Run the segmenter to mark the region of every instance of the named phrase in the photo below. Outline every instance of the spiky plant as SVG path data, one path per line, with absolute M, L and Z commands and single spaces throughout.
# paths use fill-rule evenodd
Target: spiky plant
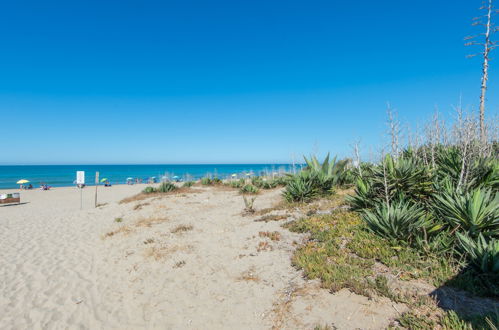
M 253 185 L 249 184 L 246 185 L 245 185 L 240 189 L 240 193 L 243 194 L 257 194 L 259 191 L 259 189 Z
M 183 185 L 183 187 L 191 187 L 196 183 L 193 181 L 186 181 Z
M 499 236 L 499 194 L 489 190 L 475 189 L 470 192 L 462 193 L 456 191 L 451 193 L 445 192 L 435 195 L 434 208 L 435 212 L 454 230 L 463 231 L 475 239 L 481 234 L 488 237 L 495 237 Z
M 411 242 L 416 235 L 420 235 L 432 226 L 430 219 L 426 214 L 423 208 L 417 205 L 402 200 L 388 205 L 384 203 L 377 204 L 374 210 L 366 210 L 362 211 L 361 215 L 371 231 L 384 238 Z
M 470 261 L 471 265 L 478 271 L 482 273 L 489 273 L 499 275 L 499 240 L 492 238 L 487 241 L 483 235 L 479 233 L 478 238 L 474 239 L 467 235 L 459 233 L 457 235 L 459 245 Z
M 204 185 L 210 185 L 214 182 L 210 179 L 211 178 L 205 177 L 201 179 L 201 184 Z
M 251 196 L 251 197 L 244 195 L 243 194 L 243 199 L 245 206 L 244 212 L 245 210 L 245 212 L 250 214 L 255 212 L 254 208 L 253 206 L 256 199 L 256 196 Z
M 157 189 L 158 192 L 165 193 L 172 191 L 178 188 L 172 183 L 170 182 L 164 182 L 160 184 L 160 185 Z
M 347 159 L 338 161 L 336 155 L 331 161 L 329 153 L 321 164 L 317 158 L 318 157 L 312 156 L 309 160 L 306 156 L 304 159 L 307 165 L 304 171 L 308 171 L 316 174 L 322 177 L 324 182 L 328 182 L 332 185 L 342 185 L 349 184 L 353 182 L 353 174 L 348 171 L 348 166 L 351 161 Z
M 356 185 L 355 190 L 355 195 L 347 195 L 346 199 L 349 204 L 354 211 L 360 211 L 366 209 L 372 209 L 379 200 L 374 194 L 369 180 L 364 180 L 359 178 Z
M 150 186 L 146 187 L 143 191 L 143 193 L 148 194 L 156 192 L 156 189 L 153 187 Z
M 312 200 L 320 195 L 314 177 L 317 175 L 307 172 L 301 172 L 297 175 L 293 176 L 292 180 L 288 182 L 283 194 L 284 199 L 289 202 L 307 202 Z

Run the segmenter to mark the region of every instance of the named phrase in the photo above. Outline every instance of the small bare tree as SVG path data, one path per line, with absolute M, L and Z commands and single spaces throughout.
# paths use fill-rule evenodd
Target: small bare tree
M 487 138 L 485 120 L 485 104 L 488 78 L 489 58 L 489 54 L 496 46 L 496 42 L 491 39 L 491 35 L 499 29 L 494 25 L 492 20 L 493 16 L 497 11 L 493 7 L 493 0 L 484 0 L 483 6 L 479 9 L 485 11 L 485 15 L 473 18 L 473 26 L 483 26 L 485 30 L 484 32 L 477 35 L 465 37 L 465 40 L 470 40 L 465 44 L 466 46 L 475 45 L 482 46 L 484 50 L 482 54 L 483 58 L 482 67 L 481 90 L 480 96 L 479 113 L 480 144 L 485 145 L 487 142 Z M 470 57 L 477 56 L 477 54 L 467 56 Z M 480 37 L 481 41 L 477 41 L 478 37 Z
M 392 109 L 390 104 L 388 101 L 387 106 L 387 114 L 388 118 L 387 120 L 388 130 L 388 134 L 391 140 L 391 153 L 394 158 L 398 158 L 399 150 L 400 152 L 399 145 L 400 134 L 401 132 L 400 123 L 398 119 L 396 111 Z
M 354 165 L 358 171 L 359 172 L 359 176 L 362 178 L 361 160 L 360 155 L 360 139 L 353 144 L 354 158 Z

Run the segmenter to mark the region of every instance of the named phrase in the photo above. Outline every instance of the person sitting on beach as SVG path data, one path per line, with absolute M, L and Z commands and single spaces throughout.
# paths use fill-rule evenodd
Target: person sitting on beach
M 32 184 L 29 184 L 28 188 L 29 190 L 33 189 L 33 188 Z

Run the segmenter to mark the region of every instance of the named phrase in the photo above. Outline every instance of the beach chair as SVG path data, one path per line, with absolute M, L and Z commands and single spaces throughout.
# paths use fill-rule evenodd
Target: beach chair
M 7 194 L 0 194 L 0 204 L 4 205 L 5 204 L 11 204 L 15 203 L 20 204 L 20 193 L 9 193 Z

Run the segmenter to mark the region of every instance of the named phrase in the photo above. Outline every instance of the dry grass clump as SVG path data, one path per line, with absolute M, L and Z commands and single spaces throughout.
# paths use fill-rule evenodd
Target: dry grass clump
M 119 203 L 122 204 L 128 203 L 136 201 L 141 201 L 147 199 L 156 198 L 170 195 L 174 195 L 191 193 L 195 193 L 202 192 L 202 190 L 189 187 L 181 187 L 171 191 L 163 193 L 159 192 L 147 193 L 142 192 L 138 194 L 122 199 Z
M 114 236 L 118 234 L 129 234 L 133 232 L 134 232 L 137 227 L 150 227 L 153 225 L 161 223 L 167 221 L 167 219 L 165 218 L 158 218 L 153 217 L 149 218 L 145 218 L 141 219 L 132 225 L 121 226 L 121 227 L 113 231 L 111 231 L 107 233 L 102 238 L 106 238 Z M 124 220 L 121 218 L 117 218 L 116 217 L 115 222 L 121 222 Z
M 113 231 L 111 231 L 105 234 L 103 238 L 106 238 L 114 236 L 118 234 L 128 234 L 132 232 L 133 230 L 128 226 L 121 226 L 121 227 Z
M 178 233 L 182 233 L 188 231 L 193 230 L 193 226 L 191 225 L 177 225 L 173 230 L 172 228 L 171 233 L 175 233 L 174 234 Z
M 278 221 L 287 219 L 290 216 L 286 214 L 278 215 L 280 214 L 267 214 L 258 219 L 254 220 L 256 222 L 263 222 Z
M 252 267 L 246 271 L 245 271 L 236 279 L 239 281 L 245 281 L 250 282 L 248 281 L 256 282 L 260 282 L 261 279 L 255 273 L 255 267 Z
M 153 225 L 165 222 L 166 221 L 169 219 L 163 218 L 149 217 L 151 218 L 144 218 L 135 223 L 135 226 L 138 227 L 150 227 Z
M 178 245 L 174 246 L 169 246 L 163 245 L 161 246 L 153 246 L 145 250 L 144 255 L 148 258 L 152 258 L 156 260 L 157 261 L 164 259 L 169 256 L 175 253 L 180 251 L 187 252 L 191 251 L 194 248 L 190 245 L 186 245 L 182 246 Z
M 156 241 L 152 238 L 150 238 L 146 240 L 145 239 L 144 244 L 151 244 L 155 242 Z
M 260 241 L 257 247 L 257 251 L 259 252 L 264 251 L 272 251 L 273 249 L 273 248 L 269 243 L 265 241 Z
M 186 262 L 183 260 L 181 261 L 176 262 L 173 266 L 173 268 L 180 268 L 186 265 Z
M 279 241 L 281 238 L 281 234 L 277 231 L 271 232 L 267 231 L 265 232 L 261 231 L 260 233 L 259 231 L 259 236 L 262 237 L 266 237 L 272 240 L 273 241 Z
M 134 206 L 133 210 L 138 210 L 142 209 L 145 205 L 146 206 L 151 204 L 148 202 L 144 202 L 146 203 L 138 203 L 138 204 Z

